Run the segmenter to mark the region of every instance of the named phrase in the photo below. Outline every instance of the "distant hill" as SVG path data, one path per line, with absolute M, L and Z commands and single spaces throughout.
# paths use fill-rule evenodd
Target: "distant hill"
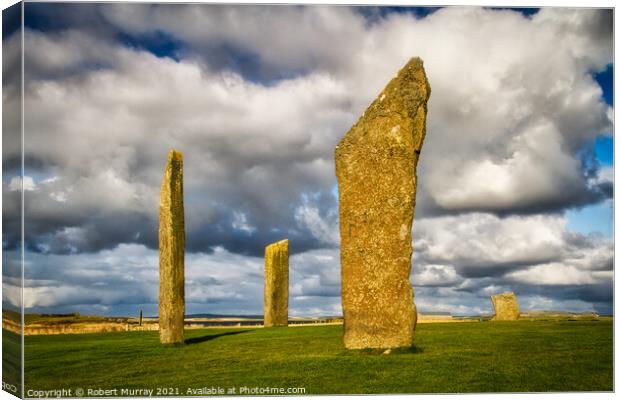
M 185 319 L 200 318 L 231 318 L 254 319 L 263 319 L 263 315 L 239 314 L 219 314 L 201 313 L 199 314 L 191 314 L 185 315 Z M 301 317 L 289 316 L 289 319 L 338 319 L 343 317 L 341 316 L 329 316 L 307 317 Z
M 185 318 L 234 318 L 255 319 L 262 319 L 264 315 L 260 315 L 228 314 L 217 314 L 203 313 L 198 314 L 191 314 L 185 315 Z
M 443 311 L 419 311 L 418 314 L 421 315 L 437 315 L 448 316 L 453 315 L 449 312 Z
M 542 317 L 552 317 L 550 316 L 559 317 L 568 317 L 572 316 L 589 317 L 597 317 L 600 315 L 594 311 L 576 312 L 565 311 L 549 310 L 527 310 L 521 312 L 521 316 Z

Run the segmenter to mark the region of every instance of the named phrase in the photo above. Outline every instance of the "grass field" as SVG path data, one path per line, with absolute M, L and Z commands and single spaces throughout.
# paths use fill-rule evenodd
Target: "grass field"
M 31 336 L 26 338 L 26 389 L 44 390 L 63 388 L 173 388 L 172 395 L 186 395 L 188 388 L 215 387 L 304 387 L 307 394 L 336 393 L 403 393 L 565 391 L 609 391 L 613 389 L 612 320 L 596 321 L 534 321 L 425 324 L 418 327 L 415 347 L 385 355 L 378 351 L 347 351 L 342 346 L 342 326 L 253 329 L 203 329 L 186 331 L 187 344 L 180 346 L 163 346 L 158 344 L 158 332 L 137 332 L 73 335 Z
M 14 389 L 17 395 L 21 390 L 21 346 L 21 340 L 20 336 L 3 329 L 2 332 L 3 337 L 2 344 L 2 349 L 3 353 L 2 358 L 2 381 L 7 384 L 6 390 L 12 393 Z

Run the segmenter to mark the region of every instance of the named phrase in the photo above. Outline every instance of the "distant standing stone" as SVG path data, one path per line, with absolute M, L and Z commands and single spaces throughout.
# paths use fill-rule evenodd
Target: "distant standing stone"
M 264 327 L 288 326 L 288 302 L 289 270 L 289 247 L 288 240 L 284 240 L 268 245 L 265 249 L 265 275 L 264 298 Z
M 394 77 L 337 146 L 335 152 L 339 199 L 341 251 L 342 299 L 344 318 L 344 343 L 346 348 L 392 348 L 412 346 L 417 316 L 410 279 L 412 247 L 411 231 L 414 214 L 416 187 L 416 168 L 426 131 L 427 102 L 431 93 L 421 58 L 412 58 Z
M 160 257 L 159 323 L 160 342 L 165 344 L 174 343 L 182 343 L 184 339 L 185 288 L 184 277 L 184 262 L 185 240 L 183 191 L 183 157 L 181 152 L 172 149 L 168 155 L 166 167 L 161 188 L 160 203 L 159 245 Z
M 491 296 L 491 299 L 495 313 L 493 320 L 502 321 L 518 320 L 520 313 L 518 302 L 516 296 L 513 292 L 506 292 L 504 293 Z

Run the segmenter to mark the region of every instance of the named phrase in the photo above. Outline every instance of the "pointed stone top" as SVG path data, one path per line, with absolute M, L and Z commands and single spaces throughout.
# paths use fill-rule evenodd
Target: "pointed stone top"
M 416 69 L 421 68 L 423 69 L 423 61 L 420 57 L 416 56 L 415 57 L 411 57 L 405 66 L 398 72 L 401 73 L 403 69 L 408 68 L 412 68 Z
M 422 59 L 418 57 L 413 57 L 407 63 L 386 86 L 378 97 L 370 106 L 366 113 L 372 112 L 378 110 L 383 112 L 387 111 L 396 112 L 406 112 L 409 117 L 413 117 L 417 111 L 420 104 L 426 104 L 430 96 L 431 89 L 426 76 Z
M 183 153 L 175 149 L 171 149 L 168 154 L 168 162 L 173 161 L 182 161 L 183 159 Z
M 419 57 L 413 57 L 406 64 L 387 85 L 366 110 L 362 116 L 336 147 L 336 152 L 346 147 L 348 143 L 354 143 L 360 140 L 373 140 L 372 137 L 382 142 L 384 137 L 390 133 L 389 129 L 366 130 L 367 124 L 373 124 L 377 118 L 383 119 L 398 116 L 413 119 L 419 114 L 421 109 L 426 113 L 427 103 L 430 97 L 431 89 L 424 69 L 423 62 Z M 416 136 L 410 139 L 416 151 L 420 150 L 425 134 L 425 126 L 417 130 Z

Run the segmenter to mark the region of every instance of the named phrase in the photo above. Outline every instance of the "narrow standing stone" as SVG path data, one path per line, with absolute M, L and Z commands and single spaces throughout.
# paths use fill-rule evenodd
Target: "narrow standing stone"
M 427 104 L 431 90 L 420 58 L 412 58 L 394 77 L 337 146 L 335 153 L 339 198 L 341 251 L 342 301 L 344 317 L 344 343 L 346 348 L 392 348 L 412 346 L 417 316 L 410 279 L 412 247 L 411 230 L 414 214 L 416 187 L 416 167 L 426 130 Z
M 288 297 L 289 275 L 289 251 L 288 240 L 284 240 L 268 245 L 265 249 L 265 277 L 264 300 L 264 327 L 288 326 Z
M 184 261 L 185 239 L 183 192 L 183 157 L 181 152 L 172 149 L 168 155 L 167 163 L 161 188 L 159 237 L 160 267 L 159 316 L 159 330 L 161 343 L 182 343 L 184 339 L 184 314 L 185 310 L 184 287 Z
M 513 292 L 507 292 L 491 296 L 491 299 L 495 313 L 493 320 L 502 321 L 507 321 L 518 320 L 520 312 L 518 302 L 516 296 Z

